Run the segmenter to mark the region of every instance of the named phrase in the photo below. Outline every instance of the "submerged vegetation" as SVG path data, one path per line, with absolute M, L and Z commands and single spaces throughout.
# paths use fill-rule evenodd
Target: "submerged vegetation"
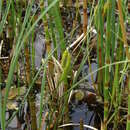
M 68 130 L 77 128 L 80 130 L 86 129 L 101 130 L 130 130 L 130 37 L 130 20 L 129 16 L 130 10 L 130 0 L 13 0 L 0 0 L 0 125 L 0 129 L 3 130 L 15 129 L 20 130 Z M 76 115 L 76 119 L 80 118 L 78 123 L 73 121 L 72 120 L 71 112 L 78 106 L 83 106 L 87 106 L 79 111 L 86 109 L 85 112 L 89 111 L 93 111 L 92 117 L 85 115 L 85 119 L 90 118 L 87 125 L 82 116 Z M 9 127 L 12 121 L 16 124 L 16 128 Z

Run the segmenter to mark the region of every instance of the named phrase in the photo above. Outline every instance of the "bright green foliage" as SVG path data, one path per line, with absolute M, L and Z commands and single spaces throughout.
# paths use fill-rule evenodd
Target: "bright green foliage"
M 70 73 L 71 69 L 71 56 L 69 52 L 67 51 L 69 50 L 65 50 L 63 54 L 61 62 L 61 67 L 62 65 L 63 70 L 60 80 L 61 81 L 65 81 L 66 83 L 67 77 Z

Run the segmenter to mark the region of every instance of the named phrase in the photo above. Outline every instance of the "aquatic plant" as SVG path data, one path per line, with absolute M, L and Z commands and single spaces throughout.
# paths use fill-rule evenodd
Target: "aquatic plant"
M 19 117 L 19 113 L 26 103 L 28 104 L 28 111 L 26 116 L 30 116 L 26 121 L 27 129 L 35 130 L 48 129 L 54 129 L 56 130 L 61 128 L 70 129 L 66 126 L 75 126 L 75 124 L 68 122 L 71 120 L 69 116 L 70 107 L 69 103 L 71 102 L 73 96 L 79 99 L 81 103 L 85 103 L 89 106 L 97 108 L 99 106 L 101 107 L 103 114 L 99 112 L 100 118 L 100 125 L 101 129 L 106 130 L 111 128 L 115 129 L 123 129 L 130 130 L 130 76 L 129 72 L 130 66 L 129 30 L 127 30 L 129 20 L 128 16 L 129 10 L 129 2 L 126 0 L 90 0 L 77 1 L 67 0 L 28 0 L 15 1 L 7 0 L 9 1 L 1 0 L 0 3 L 0 121 L 2 130 L 6 129 L 15 116 Z M 42 33 L 41 43 L 45 46 L 44 52 L 39 53 L 44 57 L 36 57 L 35 50 L 36 39 L 39 29 Z M 11 107 L 13 112 L 9 115 L 9 119 L 6 121 L 6 114 L 9 107 L 7 107 L 9 100 L 13 97 L 22 98 L 22 101 L 20 98 L 20 105 Z M 36 90 L 40 95 L 40 104 L 38 118 L 37 119 Z M 79 126 L 81 130 L 85 127 L 97 129 L 84 124 L 84 122 L 81 118 L 80 124 L 76 124 L 77 128 Z M 22 85 L 26 85 L 26 92 L 24 97 L 21 96 L 20 92 Z M 97 69 L 93 70 L 91 65 L 94 61 L 97 65 Z M 36 67 L 35 59 L 40 58 L 40 62 L 38 67 Z M 15 85 L 14 94 L 10 99 L 10 92 Z M 89 104 L 89 99 L 94 100 L 94 102 Z M 75 94 L 76 90 L 80 92 L 84 91 L 84 93 L 79 93 Z M 41 44 L 39 51 L 43 49 Z M 84 70 L 86 66 L 88 66 L 88 70 Z M 87 95 L 87 102 L 84 97 Z M 93 74 L 97 74 L 95 79 Z M 89 79 L 91 79 L 91 84 L 89 80 Z

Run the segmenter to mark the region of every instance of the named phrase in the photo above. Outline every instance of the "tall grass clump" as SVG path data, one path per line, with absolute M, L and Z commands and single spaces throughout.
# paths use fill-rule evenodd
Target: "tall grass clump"
M 30 26 L 29 22 L 30 23 L 32 19 L 30 19 L 31 15 L 32 5 L 34 1 L 29 1 L 28 5 L 27 3 L 28 2 L 24 3 L 25 1 L 21 1 L 24 2 L 20 5 L 24 5 L 27 4 L 27 6 L 23 8 L 26 8 L 25 13 L 24 19 L 22 16 L 21 12 L 18 12 L 18 14 L 14 16 L 16 16 L 18 15 L 17 21 L 17 25 L 19 32 L 15 32 L 17 28 L 12 28 L 15 33 L 17 33 L 14 35 L 18 36 L 16 38 L 16 46 L 14 48 L 13 52 L 13 56 L 11 60 L 9 71 L 6 84 L 6 88 L 3 102 L 1 99 L 1 107 L 0 105 L 1 111 L 1 124 L 2 130 L 5 130 L 6 128 L 5 111 L 6 113 L 6 105 L 8 98 L 9 91 L 12 83 L 13 81 L 13 76 L 15 69 L 15 67 L 18 63 L 18 58 L 20 54 L 21 50 L 23 47 L 23 43 L 25 43 L 25 40 L 27 45 L 30 42 L 27 40 L 29 36 L 34 29 L 34 28 L 40 19 L 47 13 L 49 9 L 55 5 L 58 0 L 56 0 L 52 2 L 48 8 L 40 14 L 39 18 Z M 0 5 L 1 9 L 1 19 L 2 19 L 0 23 L 0 36 L 2 36 L 3 30 L 3 29 L 6 25 L 5 26 L 7 18 L 11 5 L 13 6 L 13 2 L 12 1 L 8 1 L 6 2 L 6 6 L 3 6 L 2 0 Z M 30 86 L 32 83 L 30 80 L 27 81 L 30 81 L 27 85 Z M 11 13 L 16 13 L 16 11 L 12 10 L 13 12 Z M 23 23 L 22 21 L 19 23 L 19 20 L 21 20 L 23 19 Z M 21 25 L 18 25 L 22 23 L 22 27 Z M 31 54 L 27 54 L 27 56 L 29 55 Z M 10 23 L 10 21 L 7 22 Z M 28 68 L 30 68 L 29 66 Z M 29 76 L 28 78 L 30 78 Z M 33 81 L 33 85 L 34 83 Z M 34 114 L 36 114 L 35 112 Z M 32 129 L 34 129 L 33 127 Z M 20 27 L 22 28 L 19 28 Z M 27 99 L 27 96 L 26 97 Z
M 128 20 L 128 9 L 126 0 L 95 0 L 91 1 L 83 0 L 82 2 L 77 0 L 75 2 L 71 0 L 27 0 L 15 1 L 7 0 L 9 1 L 0 0 L 0 121 L 2 130 L 6 130 L 9 124 L 25 104 L 27 102 L 29 110 L 29 118 L 30 124 L 27 125 L 27 129 L 36 130 L 41 130 L 44 128 L 48 130 L 57 130 L 63 127 L 67 130 L 69 129 L 69 125 L 75 126 L 71 121 L 69 113 L 69 104 L 74 93 L 82 88 L 82 84 L 86 87 L 89 82 L 88 80 L 91 76 L 91 82 L 90 88 L 93 92 L 92 94 L 89 90 L 83 89 L 83 93 L 87 94 L 88 98 L 80 102 L 91 106 L 90 109 L 94 107 L 94 111 L 99 105 L 103 113 L 99 113 L 101 121 L 99 121 L 101 129 L 106 130 L 111 128 L 115 130 L 120 129 L 130 130 L 130 71 L 129 73 L 130 65 L 130 52 L 128 36 L 126 29 Z M 20 90 L 20 82 L 26 86 L 26 92 L 18 108 L 11 116 L 7 121 L 6 119 L 6 113 L 10 90 L 13 84 L 17 84 Z M 44 55 L 41 60 L 41 64 L 39 68 L 35 68 L 35 59 L 37 59 L 35 52 L 35 38 L 37 34 L 37 28 L 42 30 L 44 39 L 43 43 L 45 46 Z M 36 95 L 36 90 L 40 91 L 40 102 L 39 113 L 37 112 Z M 81 117 L 80 124 L 76 125 L 79 126 L 81 130 L 85 127 L 96 129 L 90 126 L 85 125 Z M 89 104 L 86 100 L 94 94 L 94 104 Z M 91 65 L 94 61 L 97 65 L 97 70 L 93 71 Z M 86 64 L 89 68 L 89 72 L 82 74 Z M 37 80 L 40 80 L 40 88 L 37 88 Z M 5 96 L 2 95 L 4 85 L 5 91 Z M 65 21 L 70 27 L 65 28 Z M 94 74 L 97 73 L 95 82 L 94 79 Z M 34 5 L 38 6 L 34 10 Z M 70 11 L 73 14 L 69 16 Z M 62 12 L 63 9 L 67 12 Z M 23 64 L 22 68 L 19 67 Z M 67 13 L 67 17 L 64 13 Z M 7 60 L 8 64 L 5 61 Z

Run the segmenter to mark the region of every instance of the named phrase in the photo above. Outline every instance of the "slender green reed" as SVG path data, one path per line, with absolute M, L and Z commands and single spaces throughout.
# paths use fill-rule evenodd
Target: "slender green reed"
M 104 44 L 103 46 L 104 41 L 103 37 L 104 29 L 103 25 L 104 23 L 104 15 L 102 13 L 103 11 L 104 1 L 102 0 L 100 1 L 99 2 L 96 8 L 97 8 L 95 11 L 95 24 L 98 32 L 97 33 L 97 59 L 98 67 L 102 67 L 104 64 L 105 59 L 104 58 L 105 54 L 104 53 L 104 46 L 103 48 Z M 104 74 L 104 70 L 100 70 L 102 71 L 98 72 L 98 77 L 97 81 L 98 85 L 98 91 L 100 92 L 98 92 L 101 96 L 103 93 L 103 87 L 102 87 L 104 83 L 103 84 L 104 80 L 103 75 Z M 97 23 L 97 19 L 99 18 L 99 20 Z
M 115 112 L 114 125 L 114 129 L 116 130 L 118 128 L 118 124 L 119 120 L 118 121 L 119 118 L 118 117 L 119 113 L 118 115 L 119 111 L 119 96 L 120 92 L 119 83 L 119 65 L 118 63 L 115 67 L 115 71 L 114 80 L 113 87 L 114 91 L 113 89 L 112 100 L 115 108 Z
M 46 75 L 46 66 L 44 66 L 43 70 L 44 68 L 44 71 L 42 79 L 42 83 L 41 90 L 40 103 L 40 107 L 39 120 L 39 125 L 38 123 L 40 129 L 41 127 L 42 118 L 43 106 L 43 100 L 45 87 Z
M 106 50 L 105 57 L 105 62 L 106 64 L 110 64 L 111 59 L 110 58 L 110 51 L 111 35 L 111 8 L 112 2 L 111 0 L 107 0 L 107 20 L 106 35 L 106 45 L 105 52 Z M 106 124 L 108 117 L 109 101 L 109 97 L 110 99 L 109 95 L 110 79 L 110 73 L 109 69 L 111 68 L 107 67 L 106 66 L 105 73 L 105 77 L 104 92 L 104 129 L 106 130 L 107 128 L 107 124 Z
M 59 6 L 59 2 L 53 7 L 55 8 L 53 8 L 49 11 L 53 11 L 53 16 L 52 16 L 54 20 L 55 25 L 58 35 L 58 40 L 57 42 L 59 45 L 58 41 L 60 41 L 61 43 L 60 44 L 61 52 L 63 52 L 65 50 L 66 46 L 66 41 L 65 43 L 63 28 L 61 16 Z M 51 3 L 52 0 L 48 0 L 48 3 Z
M 83 0 L 83 30 L 84 36 L 86 34 L 87 30 L 88 22 L 87 9 L 87 0 Z
M 2 13 L 2 7 L 3 1 L 1 0 L 0 3 L 0 19 L 1 21 Z
M 50 29 L 50 33 L 52 41 L 54 48 L 57 48 L 57 42 L 55 32 L 54 23 L 52 22 L 53 20 L 53 15 L 50 13 L 53 13 L 50 9 L 49 14 L 49 19 L 50 23 L 49 21 Z M 58 52 L 57 50 L 54 54 L 55 58 L 58 59 Z
M 35 36 L 35 31 L 33 29 L 32 33 L 31 37 L 32 35 L 31 42 L 32 42 L 31 49 L 32 50 L 31 53 L 32 53 L 31 56 L 31 67 L 32 65 L 31 74 L 33 78 L 35 71 L 35 48 L 34 44 Z
M 130 54 L 128 45 L 127 40 L 126 30 L 124 24 L 124 19 L 122 9 L 122 4 L 121 0 L 118 0 L 117 4 L 118 4 L 119 13 L 120 25 L 121 25 L 122 37 L 123 41 L 126 54 L 127 59 L 130 60 Z M 129 84 L 130 79 L 129 72 L 128 73 L 128 80 L 127 78 L 128 82 L 128 107 L 127 122 L 127 129 L 126 127 L 127 130 L 130 129 L 130 104 L 129 106 L 130 102 L 129 104 L 130 100 L 130 94 L 129 92 L 130 88 L 129 90 L 130 86 L 130 82 Z M 130 64 L 129 62 L 128 65 L 128 69 L 130 65 Z
M 123 15 L 122 10 L 122 4 L 120 0 L 118 0 L 118 5 L 119 13 L 120 23 L 121 27 L 122 35 L 123 40 L 126 53 L 126 56 L 129 61 L 130 58 L 130 54 L 128 45 L 126 37 L 127 37 L 125 28 L 124 23 Z M 130 129 L 130 102 L 129 104 L 130 100 L 130 96 L 129 92 L 130 88 L 130 82 L 129 84 L 130 80 L 129 71 L 128 73 L 128 80 L 127 78 L 128 82 L 128 107 L 127 122 L 127 127 L 126 128 L 127 130 Z M 128 68 L 129 68 L 130 64 L 128 64 Z
M 2 96 L 1 92 L 2 80 L 2 69 L 0 65 L 0 115 L 2 115 Z M 2 120 L 2 116 L 0 116 L 0 120 L 1 118 Z M 1 122 L 1 120 L 0 121 Z M 0 123 L 0 124 L 1 124 L 1 123 Z
M 112 57 L 111 55 L 112 59 L 112 62 L 114 62 L 114 57 L 115 43 L 115 39 L 116 41 L 115 37 L 116 39 L 115 34 L 115 12 L 116 0 L 112 0 L 112 12 L 111 25 L 112 27 L 111 28 L 112 30 L 111 31 L 112 35 L 111 36 L 112 50 Z M 114 32 L 114 33 L 113 34 L 113 32 Z
M 34 90 L 32 89 L 28 96 L 27 100 L 28 100 L 29 107 L 30 111 L 30 115 L 32 116 L 30 116 L 31 120 L 31 128 L 32 130 L 36 130 L 37 128 L 36 113 L 35 98 Z M 31 81 L 31 68 L 30 59 L 30 55 L 28 43 L 28 41 L 26 38 L 26 42 L 24 44 L 25 56 L 25 60 L 26 64 L 25 65 L 26 79 L 26 86 L 28 87 L 30 85 Z
M 128 110 L 127 119 L 127 123 L 126 130 L 129 130 L 130 128 L 130 93 L 129 95 L 130 89 L 130 73 L 128 71 L 128 78 L 127 76 L 128 84 Z M 129 66 L 129 68 L 130 68 L 130 67 Z
M 0 23 L 0 35 L 2 32 L 7 18 L 7 16 L 9 12 L 10 6 L 12 1 L 10 0 L 8 2 L 7 0 L 7 5 L 5 10 L 4 13 L 2 9 L 1 11 L 3 14 L 1 19 L 2 19 Z M 2 2 L 1 4 L 1 10 L 2 8 Z
M 122 11 L 122 5 L 121 0 L 118 0 L 117 5 L 118 3 L 119 14 L 120 26 L 121 24 L 122 37 L 124 45 L 124 47 L 126 52 L 126 56 L 129 60 L 130 59 L 129 46 L 128 48 L 127 38 L 126 31 L 124 23 L 124 19 Z

